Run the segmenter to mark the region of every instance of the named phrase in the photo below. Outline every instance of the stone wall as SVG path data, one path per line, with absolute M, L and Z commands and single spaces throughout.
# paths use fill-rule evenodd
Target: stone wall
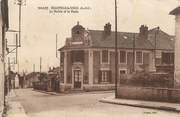
M 123 86 L 119 86 L 118 88 L 118 92 L 117 96 L 118 98 L 133 99 L 145 100 L 154 101 L 158 101 L 175 102 L 179 102 L 180 104 L 180 89 L 161 88 L 145 87 L 137 87 Z

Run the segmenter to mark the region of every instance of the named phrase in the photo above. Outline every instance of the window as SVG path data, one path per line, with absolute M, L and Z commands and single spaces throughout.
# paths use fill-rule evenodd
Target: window
M 120 63 L 126 63 L 126 51 L 120 51 L 120 58 L 119 56 L 120 60 Z
M 162 56 L 162 64 L 173 64 L 174 62 L 174 53 L 164 53 L 163 51 Z
M 78 51 L 71 51 L 71 57 L 72 63 L 76 62 L 80 62 L 83 63 L 84 61 L 84 51 L 78 50 L 80 51 L 76 50 Z
M 108 50 L 103 50 L 102 52 L 101 59 L 102 63 L 108 63 Z
M 109 70 L 101 70 L 100 73 L 99 81 L 100 83 L 107 82 L 111 82 L 111 71 Z
M 142 57 L 142 52 L 136 52 L 136 63 L 142 63 L 143 62 Z

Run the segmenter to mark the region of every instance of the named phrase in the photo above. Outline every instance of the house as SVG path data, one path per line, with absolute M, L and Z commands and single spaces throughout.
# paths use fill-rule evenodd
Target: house
M 114 89 L 115 79 L 115 33 L 111 29 L 111 25 L 112 24 L 108 23 L 104 26 L 104 30 L 86 30 L 79 22 L 71 29 L 71 37 L 67 38 L 64 46 L 59 49 L 60 53 L 60 80 L 61 78 L 60 87 L 61 91 L 72 90 L 76 89 L 89 91 L 90 90 L 107 90 Z M 172 65 L 173 67 L 174 45 L 173 36 L 169 35 L 161 30 L 160 27 L 149 30 L 147 26 L 141 25 L 139 33 L 123 32 L 117 32 L 118 42 L 118 78 L 122 74 L 131 74 L 134 72 L 139 71 L 154 72 L 158 66 L 167 66 Z
M 59 67 L 55 67 L 57 68 L 54 67 L 53 68 L 49 68 L 48 75 L 48 91 L 52 91 L 59 92 L 59 83 L 60 85 L 59 76 Z
M 36 82 L 40 81 L 39 80 L 39 72 L 32 72 L 28 74 L 25 76 L 25 87 L 28 88 L 32 88 L 33 87 L 33 83 Z

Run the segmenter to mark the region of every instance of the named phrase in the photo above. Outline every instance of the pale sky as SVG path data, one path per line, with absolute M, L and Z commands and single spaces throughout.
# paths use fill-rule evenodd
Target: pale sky
M 19 55 L 20 71 L 25 70 L 30 73 L 33 69 L 33 64 L 36 64 L 36 71 L 39 71 L 39 61 L 40 55 L 42 58 L 42 70 L 47 71 L 48 67 L 57 66 L 59 65 L 59 61 L 56 57 L 55 49 L 56 35 L 57 32 L 58 36 L 58 46 L 59 48 L 63 46 L 66 38 L 71 36 L 71 28 L 78 23 L 76 22 L 79 21 L 85 28 L 97 30 L 103 30 L 104 24 L 108 22 L 112 23 L 112 30 L 114 30 L 114 0 L 22 0 L 26 1 L 26 5 L 22 7 L 22 46 L 19 50 Z M 176 7 L 180 5 L 180 0 L 118 0 L 118 31 L 131 32 L 138 32 L 141 24 L 146 24 L 150 29 L 159 26 L 164 31 L 170 34 L 174 35 L 174 16 L 169 15 L 169 12 Z M 50 14 L 48 10 L 41 10 L 37 8 L 43 6 L 47 7 L 56 6 L 87 6 L 91 8 L 87 10 L 80 10 L 79 13 L 69 14 L 60 13 L 58 14 Z M 14 0 L 9 0 L 10 29 L 18 30 L 18 6 L 14 4 Z M 15 38 L 14 33 L 7 33 L 8 43 L 13 43 Z

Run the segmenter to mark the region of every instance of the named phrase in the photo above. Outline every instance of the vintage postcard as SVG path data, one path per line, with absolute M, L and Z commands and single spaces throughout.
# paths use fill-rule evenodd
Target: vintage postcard
M 180 0 L 1 0 L 0 31 L 1 36 L 0 41 L 0 116 L 5 117 L 180 117 L 180 61 L 179 57 L 180 53 Z

